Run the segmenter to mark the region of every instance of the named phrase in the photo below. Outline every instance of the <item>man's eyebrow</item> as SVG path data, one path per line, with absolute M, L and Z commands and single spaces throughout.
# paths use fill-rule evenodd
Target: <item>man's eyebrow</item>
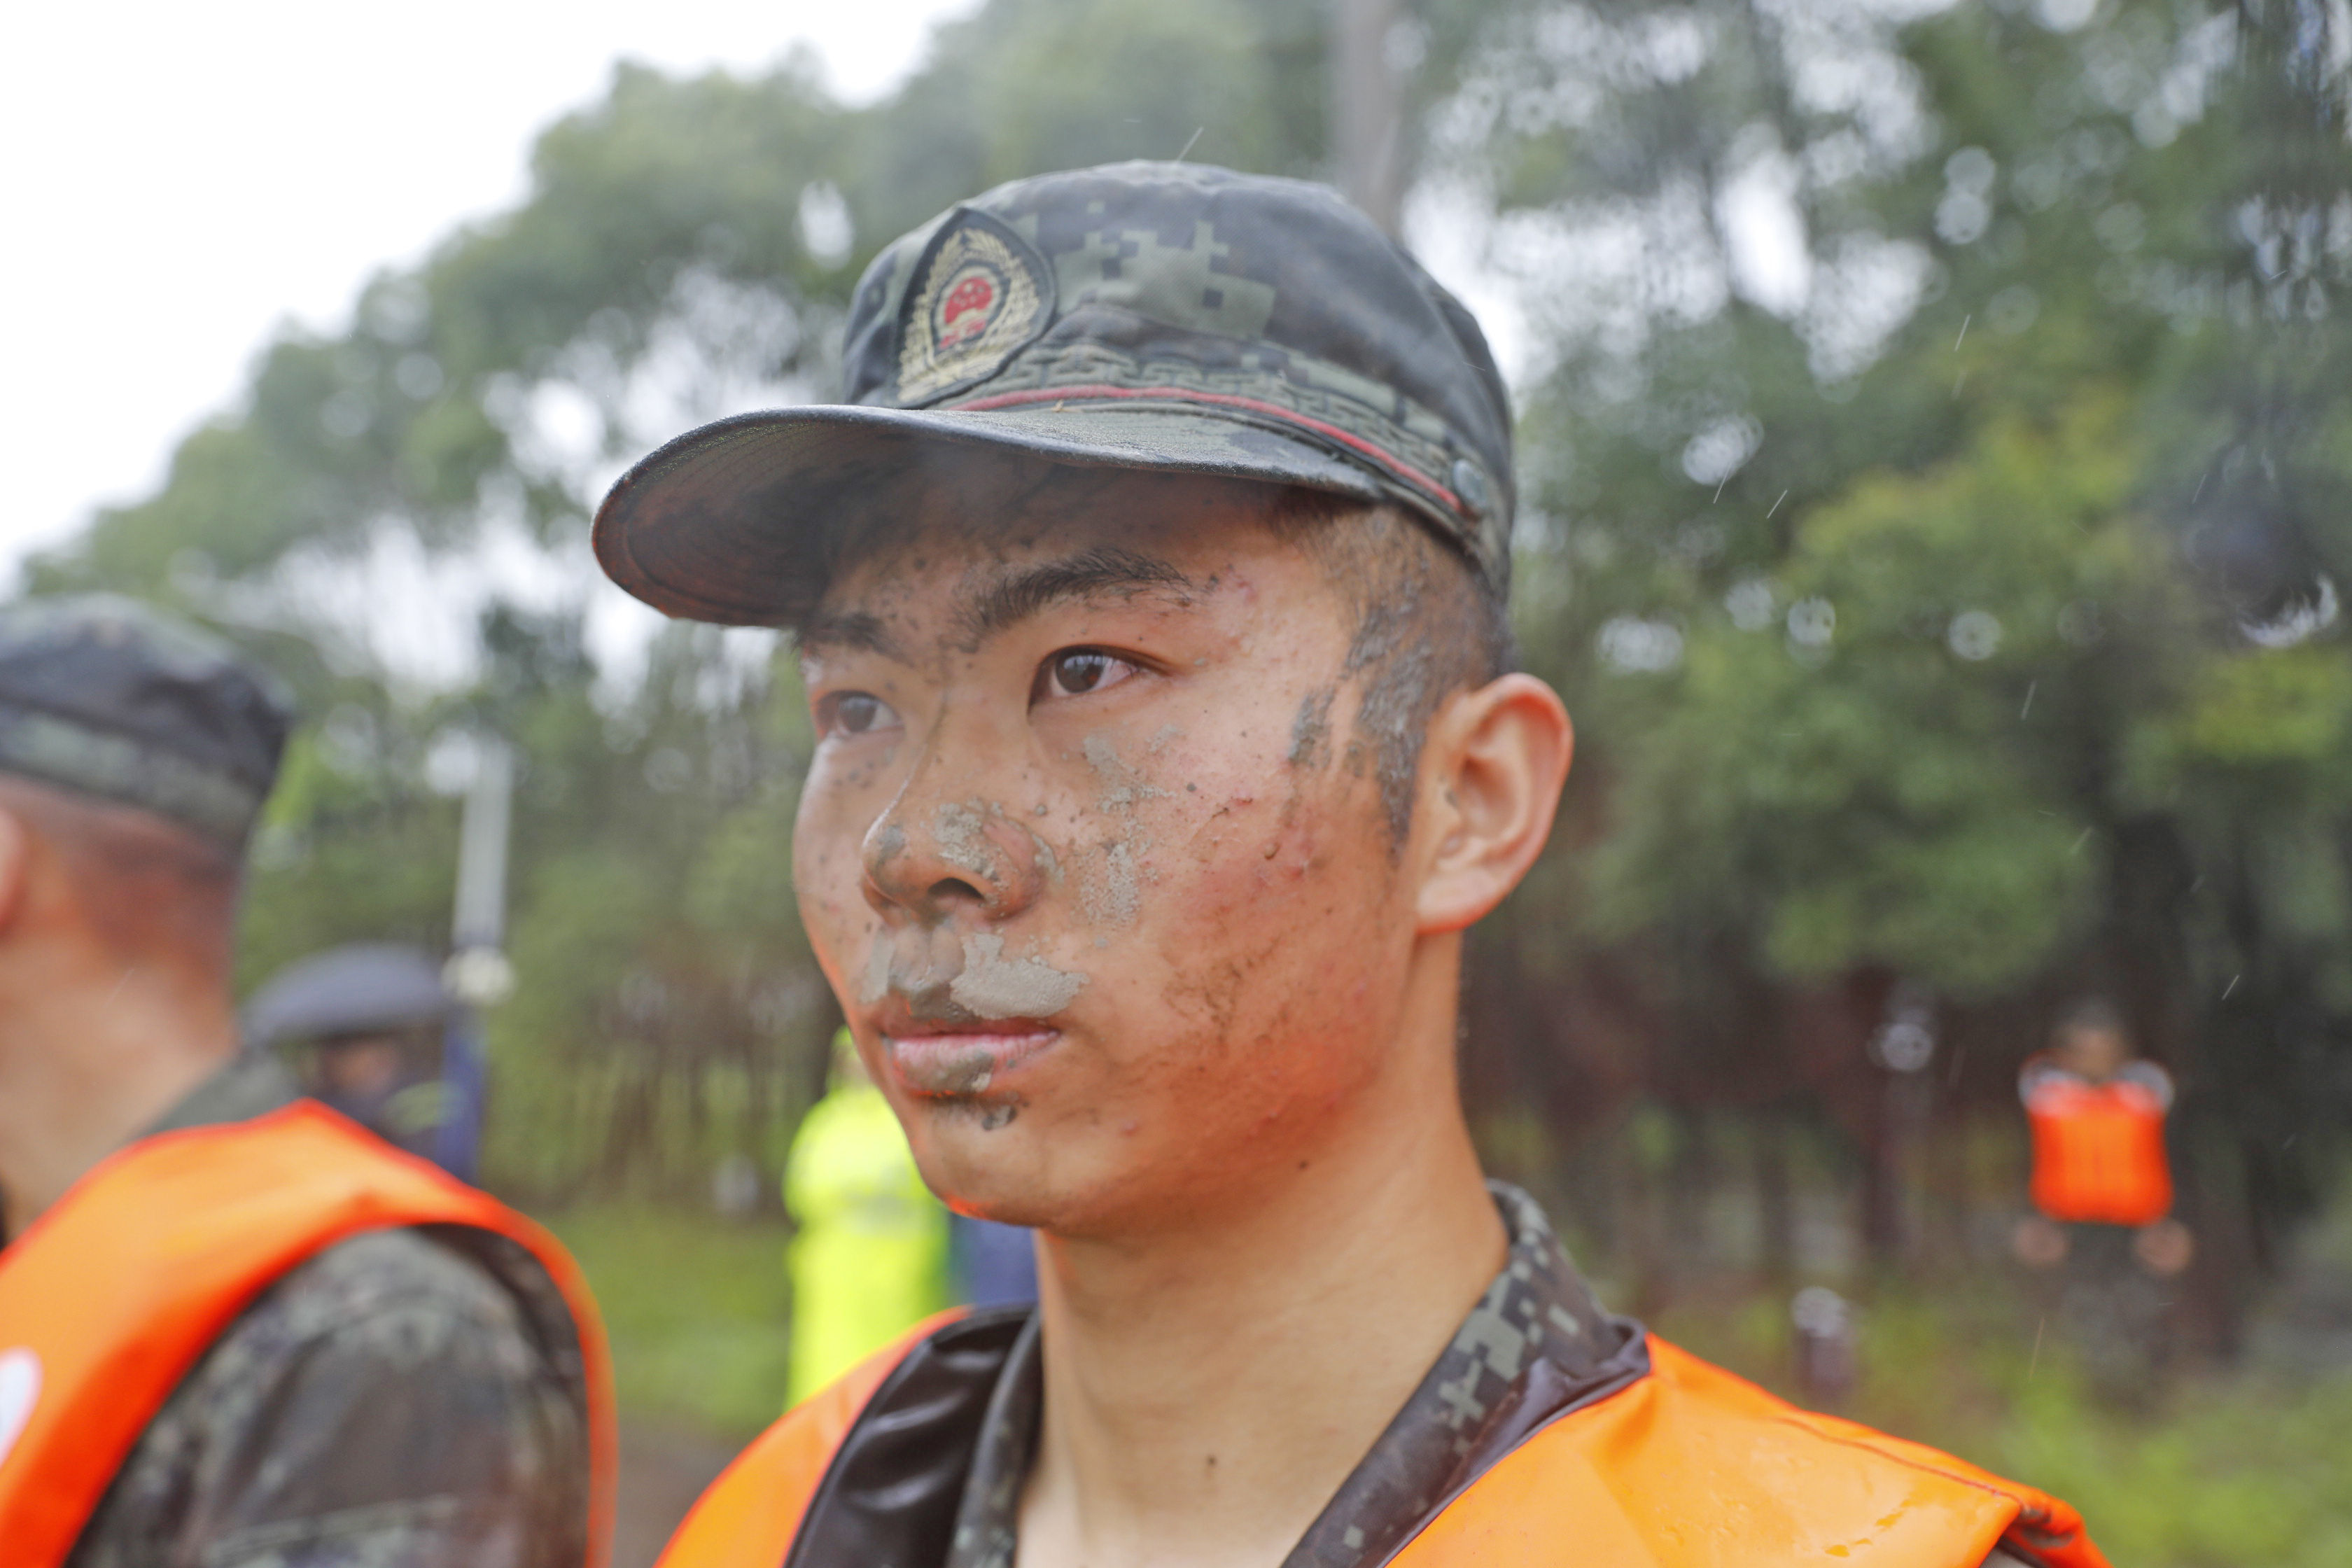
M 865 611 L 820 611 L 798 630 L 793 642 L 802 652 L 827 649 L 864 651 L 903 660 L 901 651 L 878 617 Z
M 1052 605 L 1067 600 L 1108 596 L 1128 597 L 1155 590 L 1172 590 L 1181 595 L 1194 591 L 1195 584 L 1170 562 L 1107 546 L 1020 571 L 985 588 L 966 618 L 974 642 L 999 633 Z

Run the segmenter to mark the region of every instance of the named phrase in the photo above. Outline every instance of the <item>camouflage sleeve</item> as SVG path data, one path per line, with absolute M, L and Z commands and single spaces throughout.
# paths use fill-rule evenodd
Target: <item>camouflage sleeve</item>
M 77 1568 L 577 1568 L 583 1558 L 586 1451 L 582 1414 L 510 1290 L 477 1258 L 424 1232 L 402 1230 L 366 1235 L 334 1246 L 288 1275 L 244 1313 L 178 1388 L 142 1437 L 68 1562 Z

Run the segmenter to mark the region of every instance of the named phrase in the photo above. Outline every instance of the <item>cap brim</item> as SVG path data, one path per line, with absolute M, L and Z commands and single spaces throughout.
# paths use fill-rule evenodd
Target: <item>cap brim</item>
M 1298 485 L 1376 500 L 1394 495 L 1420 501 L 1357 461 L 1288 428 L 1170 400 L 1071 406 L 1039 405 L 999 411 L 906 410 L 860 405 L 812 405 L 741 415 L 688 432 L 642 460 L 619 480 L 598 509 L 593 532 L 593 550 L 605 574 L 633 595 L 673 616 L 727 625 L 793 625 L 814 607 L 841 545 L 877 507 L 912 505 L 924 489 L 969 483 L 974 456 L 1025 457 L 1057 465 L 1210 476 Z

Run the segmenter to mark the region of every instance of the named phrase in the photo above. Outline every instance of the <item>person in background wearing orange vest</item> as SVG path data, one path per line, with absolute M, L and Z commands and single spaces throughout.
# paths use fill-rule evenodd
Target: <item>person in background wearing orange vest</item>
M 883 250 L 855 293 L 845 355 L 850 403 L 746 415 L 683 436 L 623 477 L 595 520 L 598 559 L 622 586 L 672 616 L 794 629 L 818 737 L 798 811 L 794 888 L 813 946 L 929 1183 L 956 1210 L 1038 1229 L 1040 1305 L 950 1316 L 918 1330 L 786 1415 L 716 1482 L 668 1546 L 664 1568 L 1070 1568 L 1138 1565 L 1775 1564 L 1850 1559 L 1887 1568 L 2093 1567 L 2105 1562 L 2065 1504 L 1920 1447 L 1790 1407 L 1603 1309 L 1528 1194 L 1483 1179 L 1458 1095 L 1454 1047 L 1464 932 L 1519 882 L 1544 846 L 1570 755 L 1570 721 L 1551 689 L 1514 668 L 1506 605 L 1514 489 L 1507 394 L 1474 320 L 1393 242 L 1328 188 L 1192 164 L 1131 163 L 1036 177 L 974 197 Z
M 609 1378 L 601 1331 L 575 1268 L 550 1237 L 493 1201 L 298 1095 L 272 1058 L 241 1049 L 229 986 L 243 847 L 273 781 L 289 719 L 271 686 L 213 640 L 119 597 L 28 600 L 0 610 L 0 1560 L 9 1568 L 594 1568 L 603 1561 L 612 1477 Z
M 2059 1305 L 2073 1339 L 2100 1384 L 2120 1396 L 2144 1393 L 2147 1372 L 2160 1356 L 2167 1312 L 2162 1294 L 2152 1283 L 2179 1276 L 2194 1258 L 2192 1234 L 2171 1214 L 2174 1194 L 2164 1131 L 2174 1087 L 2160 1065 L 2134 1056 L 2123 1018 L 2105 999 L 2092 997 L 2074 1004 L 2053 1031 L 2050 1050 L 2029 1058 L 2021 1071 L 2019 1089 L 2028 1118 L 2033 1155 L 2029 1194 L 2036 1212 L 2021 1220 L 2012 1237 L 2016 1255 L 2032 1268 L 2069 1270 Z
M 2021 1072 L 2019 1089 L 2032 1131 L 2032 1164 L 2030 1195 L 2038 1213 L 2021 1223 L 2015 1242 L 2020 1258 L 2033 1267 L 2054 1267 L 2070 1254 L 2067 1226 L 2124 1227 L 2131 1232 L 2133 1252 L 2150 1273 L 2167 1277 L 2179 1273 L 2193 1258 L 2192 1237 L 2171 1214 L 2173 1188 L 2165 1141 L 2165 1122 L 2174 1097 L 2170 1078 L 2158 1064 L 2133 1056 L 2122 1016 L 2104 999 L 2086 998 L 2071 1008 L 2053 1033 L 2051 1049 L 2028 1059 Z

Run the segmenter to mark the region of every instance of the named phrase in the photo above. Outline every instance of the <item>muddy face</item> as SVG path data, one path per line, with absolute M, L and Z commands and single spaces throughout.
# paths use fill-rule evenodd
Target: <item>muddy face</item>
M 1356 697 L 1342 672 L 1352 629 L 1348 608 L 1312 558 L 1258 522 L 1254 488 L 1132 477 L 1067 497 L 1032 490 L 993 510 L 980 486 L 961 514 L 923 517 L 840 576 L 803 649 L 820 740 L 797 823 L 794 879 L 803 920 L 874 1074 L 902 1114 L 927 1179 L 958 1207 L 1071 1232 L 1129 1226 L 1246 1191 L 1272 1167 L 1296 1167 L 1379 1067 L 1399 1006 L 1414 930 L 1375 783 L 1340 761 Z

